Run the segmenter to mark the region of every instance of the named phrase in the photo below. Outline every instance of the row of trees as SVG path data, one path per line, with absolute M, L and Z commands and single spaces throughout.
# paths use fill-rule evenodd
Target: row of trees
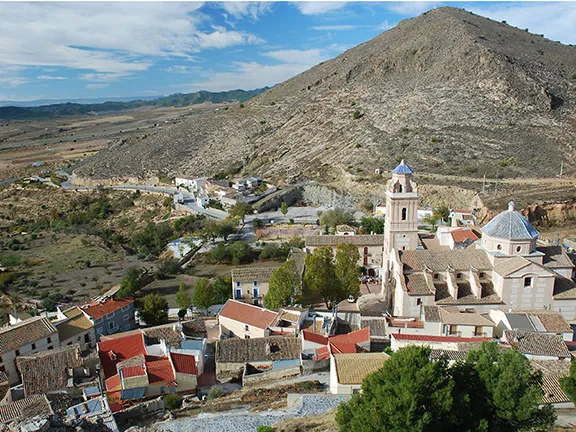
M 532 369 L 527 359 L 516 350 L 502 350 L 494 343 L 485 342 L 479 350 L 471 351 L 466 360 L 449 367 L 447 359 L 430 361 L 430 349 L 426 347 L 410 346 L 395 353 L 386 361 L 381 369 L 367 376 L 362 385 L 362 393 L 353 396 L 350 401 L 339 406 L 336 418 L 341 431 L 353 432 L 402 431 L 426 432 L 459 431 L 480 431 L 501 432 L 549 430 L 555 420 L 554 409 L 549 405 L 541 406 L 543 394 L 541 387 L 542 374 Z

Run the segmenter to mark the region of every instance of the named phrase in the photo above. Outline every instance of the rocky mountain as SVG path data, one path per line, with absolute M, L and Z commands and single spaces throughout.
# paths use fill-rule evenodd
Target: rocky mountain
M 157 174 L 197 176 L 228 170 L 289 182 L 310 178 L 351 192 L 377 168 L 389 170 L 403 157 L 418 171 L 448 175 L 515 177 L 519 175 L 548 176 L 557 173 L 563 158 L 565 173 L 576 170 L 576 48 L 453 7 L 443 7 L 402 22 L 385 33 L 270 89 L 245 103 L 183 122 L 168 130 L 137 139 L 112 143 L 77 169 L 75 174 L 85 181 L 152 179 Z

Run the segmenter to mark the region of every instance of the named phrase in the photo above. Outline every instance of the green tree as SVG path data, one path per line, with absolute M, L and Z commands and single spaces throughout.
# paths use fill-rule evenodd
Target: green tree
M 160 325 L 168 322 L 168 301 L 157 293 L 146 294 L 143 300 L 141 315 L 147 325 Z
M 445 205 L 440 206 L 440 207 L 433 209 L 433 217 L 438 220 L 441 221 L 447 222 L 449 218 L 450 211 L 448 207 Z
M 244 224 L 246 215 L 251 213 L 253 210 L 252 206 L 247 203 L 239 202 L 233 206 L 229 209 L 229 215 L 233 217 L 237 217 L 241 219 L 242 223 L 243 224 Z
M 565 393 L 573 402 L 576 401 L 576 361 L 572 361 L 570 367 L 570 375 L 566 377 L 560 379 L 561 388 Z
M 174 410 L 180 408 L 182 404 L 182 397 L 178 394 L 168 394 L 163 396 L 164 401 L 166 409 L 170 410 Z
M 134 295 L 141 287 L 141 270 L 135 267 L 130 267 L 125 274 L 121 280 L 120 285 L 120 289 L 116 296 L 119 298 L 129 297 Z
M 238 241 L 231 244 L 228 248 L 230 254 L 231 260 L 233 265 L 237 265 L 251 261 L 252 257 L 252 248 L 246 242 Z
M 445 360 L 430 361 L 430 348 L 410 346 L 397 352 L 389 359 L 385 361 L 381 369 L 367 376 L 363 381 L 361 394 L 354 395 L 350 401 L 339 406 L 336 419 L 341 431 L 351 432 L 404 431 L 416 432 L 455 431 L 449 415 L 454 403 L 452 395 L 454 383 Z
M 228 299 L 232 298 L 232 277 L 218 277 L 213 284 L 214 300 L 214 304 L 224 304 Z
M 263 228 L 264 224 L 262 220 L 258 218 L 254 218 L 252 221 L 252 223 L 255 229 Z
M 213 260 L 220 263 L 224 262 L 228 262 L 231 260 L 229 248 L 223 243 L 219 243 L 210 251 L 210 255 Z
M 216 228 L 216 232 L 217 236 L 223 238 L 225 242 L 226 241 L 228 240 L 228 237 L 236 232 L 237 228 L 236 224 L 231 220 L 227 219 L 217 223 Z
M 322 212 L 319 216 L 320 218 L 320 224 L 326 227 L 334 228 L 338 225 L 351 223 L 355 219 L 352 211 L 342 209 L 337 207 L 333 209 Z
M 341 300 L 350 295 L 358 297 L 360 290 L 360 284 L 359 279 L 361 275 L 361 270 L 358 264 L 360 257 L 357 246 L 349 243 L 341 243 L 336 246 L 335 266 L 334 264 L 336 277 L 338 278 L 341 289 Z
M 298 282 L 296 270 L 296 266 L 293 260 L 289 260 L 273 272 L 270 278 L 268 292 L 264 298 L 264 303 L 267 308 L 272 309 L 276 309 L 288 305 L 295 292 Z
M 288 212 L 288 207 L 287 203 L 283 201 L 281 204 L 280 210 L 283 215 L 286 216 Z
M 305 269 L 304 282 L 307 291 L 314 296 L 321 298 L 329 309 L 333 307 L 335 303 L 342 299 L 342 291 L 339 280 L 336 276 L 333 261 L 333 253 L 331 247 L 322 247 L 314 250 L 312 254 L 308 254 L 305 259 Z
M 423 218 L 423 222 L 431 226 L 432 226 L 432 230 L 435 230 L 436 226 L 437 225 L 439 220 L 435 217 L 432 215 L 433 216 L 428 216 Z
M 179 286 L 179 289 L 176 295 L 176 302 L 177 306 L 181 309 L 187 309 L 191 307 L 192 305 L 192 301 L 189 294 L 186 290 L 185 284 L 181 283 Z
M 207 278 L 201 278 L 196 281 L 196 283 L 194 287 L 193 302 L 197 308 L 206 309 L 215 303 L 214 299 L 215 299 L 213 288 Z
M 377 234 L 383 234 L 384 230 L 384 221 L 383 219 L 370 216 L 371 217 L 361 217 L 361 226 L 364 232 L 370 234 L 372 233 Z

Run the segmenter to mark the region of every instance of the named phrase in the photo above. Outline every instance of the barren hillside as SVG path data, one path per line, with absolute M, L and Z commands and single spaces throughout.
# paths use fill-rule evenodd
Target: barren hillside
M 320 182 L 345 184 L 344 188 L 354 194 L 354 178 L 373 173 L 375 168 L 391 169 L 402 156 L 420 172 L 474 176 L 552 175 L 557 172 L 562 157 L 566 173 L 576 171 L 576 48 L 548 40 L 543 37 L 451 7 L 443 7 L 401 22 L 394 28 L 265 92 L 246 103 L 188 120 L 170 129 L 147 136 L 114 143 L 85 162 L 75 173 L 85 181 L 152 179 L 156 174 L 199 176 L 233 168 L 287 182 L 303 179 L 314 179 Z

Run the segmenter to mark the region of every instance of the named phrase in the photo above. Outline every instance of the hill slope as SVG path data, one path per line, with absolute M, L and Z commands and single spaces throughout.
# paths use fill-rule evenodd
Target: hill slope
M 244 167 L 244 172 L 289 181 L 306 178 L 340 185 L 353 192 L 355 178 L 372 173 L 377 166 L 388 170 L 403 156 L 418 170 L 446 174 L 487 176 L 550 175 L 557 172 L 562 157 L 566 171 L 573 171 L 576 165 L 573 137 L 576 126 L 576 49 L 455 8 L 445 7 L 399 23 L 396 27 L 253 98 L 242 107 L 212 113 L 142 139 L 113 143 L 77 169 L 76 173 L 85 180 L 150 178 L 159 172 L 172 175 L 208 175 L 220 170 Z M 355 110 L 361 118 L 353 119 Z

